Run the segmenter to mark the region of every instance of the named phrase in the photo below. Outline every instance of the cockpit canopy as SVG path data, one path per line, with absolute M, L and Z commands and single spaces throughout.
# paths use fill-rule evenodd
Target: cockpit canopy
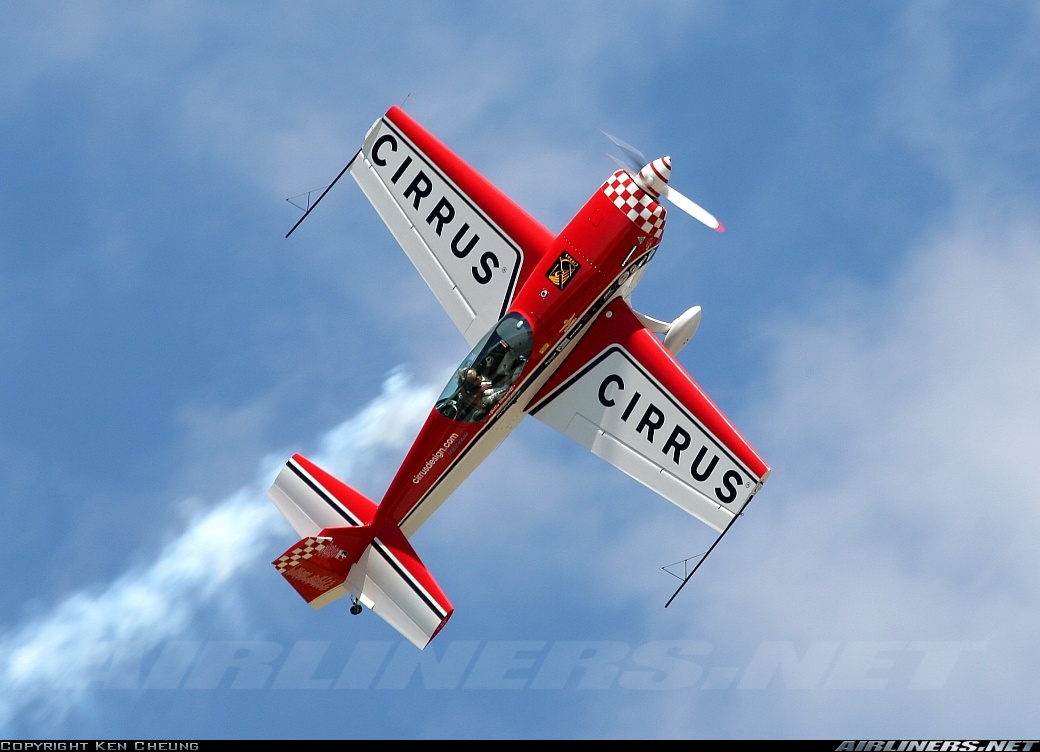
M 520 314 L 510 313 L 503 317 L 473 349 L 462 362 L 440 396 L 436 404 L 438 411 L 445 417 L 462 422 L 475 423 L 484 419 L 492 407 L 503 398 L 520 376 L 529 359 L 533 345 L 533 335 L 529 324 Z

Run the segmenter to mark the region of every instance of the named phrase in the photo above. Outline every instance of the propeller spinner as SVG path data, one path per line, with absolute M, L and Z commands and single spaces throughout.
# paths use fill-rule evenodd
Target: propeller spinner
M 662 196 L 675 206 L 709 227 L 719 232 L 725 231 L 724 225 L 716 218 L 700 206 L 673 188 L 668 184 L 671 168 L 671 158 L 667 156 L 650 161 L 637 149 L 608 133 L 604 133 L 624 154 L 626 159 L 622 160 L 610 155 L 617 164 L 628 172 L 639 187 L 654 196 Z

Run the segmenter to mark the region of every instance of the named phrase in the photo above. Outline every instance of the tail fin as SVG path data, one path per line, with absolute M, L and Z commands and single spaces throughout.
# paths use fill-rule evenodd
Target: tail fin
M 312 608 L 319 608 L 352 592 L 359 602 L 373 611 L 419 648 L 424 648 L 444 625 L 453 612 L 453 608 L 400 529 L 392 524 L 374 527 L 376 504 L 300 455 L 294 455 L 280 472 L 269 492 L 270 498 L 303 538 L 272 563 Z
M 323 529 L 343 526 L 354 527 L 370 524 L 375 516 L 376 504 L 322 469 L 301 455 L 295 454 L 283 467 L 267 494 L 300 536 L 308 537 L 315 536 Z
M 272 563 L 278 571 L 315 610 L 349 593 L 348 587 L 345 583 L 350 569 L 364 553 L 372 541 L 371 530 L 366 526 L 352 528 L 327 528 L 317 535 L 303 538 Z

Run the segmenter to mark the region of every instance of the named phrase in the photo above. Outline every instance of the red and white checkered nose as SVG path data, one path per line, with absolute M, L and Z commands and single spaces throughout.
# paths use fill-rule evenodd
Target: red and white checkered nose
M 634 177 L 636 184 L 645 191 L 656 198 L 661 194 L 668 182 L 670 176 L 671 164 L 670 155 L 654 160 L 642 168 Z

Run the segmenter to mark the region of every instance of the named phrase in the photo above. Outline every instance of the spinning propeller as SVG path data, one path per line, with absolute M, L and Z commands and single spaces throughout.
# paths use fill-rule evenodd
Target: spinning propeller
M 651 161 L 637 149 L 605 131 L 605 136 L 624 153 L 625 159 L 621 159 L 613 155 L 609 155 L 618 166 L 627 171 L 636 183 L 645 190 L 655 196 L 663 196 L 675 206 L 716 231 L 722 232 L 726 229 L 718 219 L 687 197 L 668 185 L 671 166 L 670 157 L 664 157 Z

